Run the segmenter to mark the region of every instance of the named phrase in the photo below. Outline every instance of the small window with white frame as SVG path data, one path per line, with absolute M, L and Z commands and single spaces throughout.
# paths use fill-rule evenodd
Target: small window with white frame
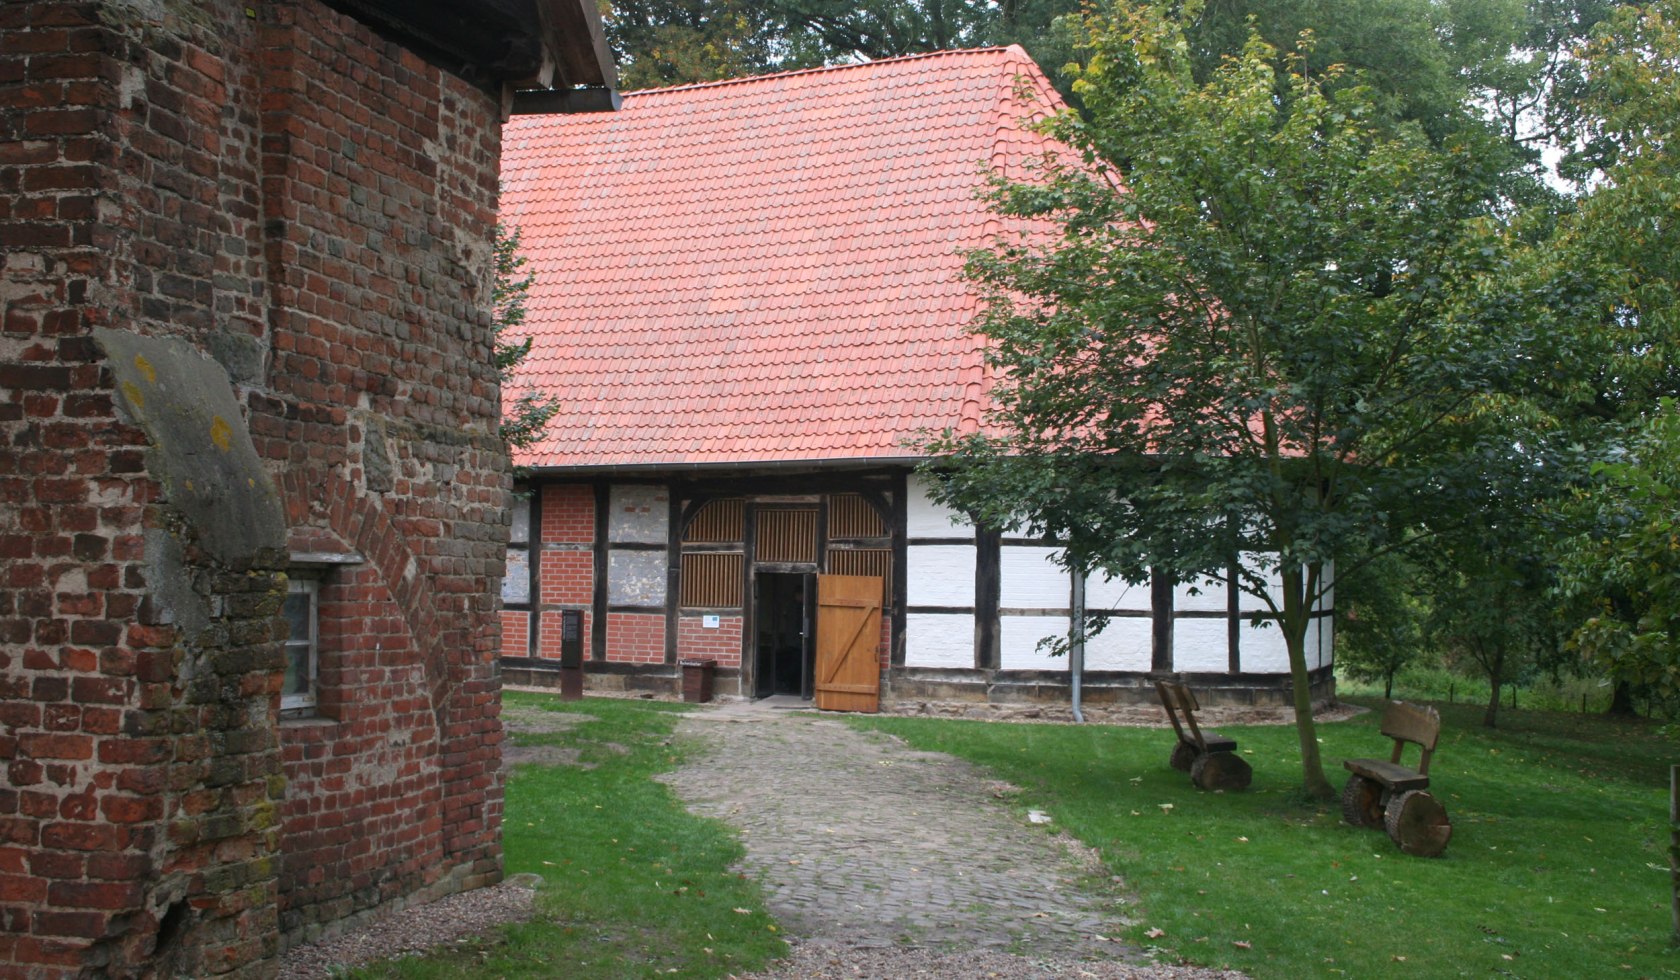
M 289 635 L 285 643 L 286 660 L 281 706 L 282 711 L 303 713 L 314 709 L 316 702 L 319 650 L 318 634 L 319 582 L 314 579 L 293 576 L 290 580 L 288 593 L 284 605 L 284 616 L 289 628 Z

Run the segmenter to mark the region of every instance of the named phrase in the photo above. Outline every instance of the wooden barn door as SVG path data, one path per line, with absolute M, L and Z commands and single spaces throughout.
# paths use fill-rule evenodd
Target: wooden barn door
M 869 576 L 817 575 L 816 669 L 815 704 L 821 710 L 872 712 L 878 711 L 880 674 L 879 656 L 883 587 L 882 578 Z

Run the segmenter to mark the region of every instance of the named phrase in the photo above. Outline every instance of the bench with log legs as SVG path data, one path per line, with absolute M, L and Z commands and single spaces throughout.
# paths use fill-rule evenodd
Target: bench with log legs
M 1438 856 L 1444 851 L 1451 836 L 1451 825 L 1443 805 L 1427 791 L 1430 784 L 1428 769 L 1439 737 L 1440 719 L 1435 709 L 1393 702 L 1382 712 L 1381 733 L 1394 741 L 1390 759 L 1350 759 L 1343 762 L 1351 774 L 1342 794 L 1342 809 L 1345 821 L 1357 827 L 1383 827 L 1403 852 L 1421 856 Z M 1401 763 L 1407 743 L 1419 746 L 1420 756 L 1415 769 Z
M 1177 736 L 1169 761 L 1173 768 L 1188 772 L 1194 785 L 1205 790 L 1238 790 L 1248 788 L 1252 778 L 1252 768 L 1235 752 L 1237 745 L 1235 740 L 1199 726 L 1195 716 L 1199 704 L 1187 686 L 1175 680 L 1156 679 L 1155 686 Z

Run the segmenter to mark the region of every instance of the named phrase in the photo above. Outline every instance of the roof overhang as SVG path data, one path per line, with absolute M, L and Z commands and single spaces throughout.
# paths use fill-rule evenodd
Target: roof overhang
M 579 106 L 617 108 L 617 73 L 595 0 L 325 0 L 330 5 L 357 17 L 429 60 L 491 90 L 504 92 L 504 103 L 520 101 L 513 93 L 531 90 L 556 93 Z M 600 111 L 592 108 L 551 111 Z
M 917 456 L 897 457 L 861 457 L 760 461 L 687 462 L 662 462 L 607 465 L 537 466 L 521 468 L 535 478 L 589 478 L 606 477 L 649 478 L 662 475 L 709 476 L 772 476 L 800 472 L 847 472 L 873 470 L 909 469 L 923 463 L 928 457 Z

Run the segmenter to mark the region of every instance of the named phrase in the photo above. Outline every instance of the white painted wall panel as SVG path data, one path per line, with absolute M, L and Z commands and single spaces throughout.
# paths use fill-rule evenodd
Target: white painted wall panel
M 1152 622 L 1149 618 L 1118 617 L 1109 620 L 1108 625 L 1100 634 L 1087 638 L 1085 663 L 1087 670 L 1146 671 L 1152 667 Z
M 667 543 L 669 518 L 669 495 L 665 487 L 642 485 L 615 485 L 610 488 L 608 517 L 608 541 L 659 544 Z
M 1030 669 L 1067 671 L 1068 661 L 1067 655 L 1053 657 L 1037 647 L 1040 639 L 1045 637 L 1066 638 L 1069 628 L 1069 620 L 1065 617 L 1041 617 L 1001 616 L 1001 668 L 1007 670 L 1021 670 Z
M 1147 583 L 1132 586 L 1121 578 L 1104 579 L 1100 572 L 1087 577 L 1086 590 L 1086 609 L 1101 610 L 1147 611 L 1150 607 L 1150 589 Z
M 1325 617 L 1316 621 L 1318 646 L 1317 651 L 1317 662 L 1311 666 L 1318 667 L 1324 667 L 1334 663 L 1334 646 L 1335 626 L 1333 617 Z
M 973 527 L 964 519 L 960 519 L 960 523 L 953 523 L 952 518 L 957 513 L 930 500 L 926 492 L 930 481 L 918 474 L 912 474 L 908 480 L 907 509 L 907 533 L 910 538 L 939 538 L 972 537 Z
M 907 550 L 907 601 L 910 606 L 936 606 L 973 608 L 975 601 L 975 576 L 976 548 L 966 545 L 911 545 Z
M 906 667 L 972 668 L 974 664 L 974 626 L 972 617 L 946 614 L 913 614 L 906 616 Z
M 1280 630 L 1273 625 L 1257 628 L 1245 622 L 1242 626 L 1240 637 L 1241 665 L 1244 673 L 1276 673 L 1287 674 L 1289 670 L 1286 645 Z
M 1174 610 L 1224 612 L 1227 608 L 1227 588 L 1224 579 L 1206 578 L 1197 580 L 1193 583 L 1181 583 L 1176 586 L 1174 592 Z M 1191 595 L 1193 588 L 1198 591 L 1198 595 Z
M 1229 650 L 1226 619 L 1179 619 L 1174 621 L 1173 662 L 1175 671 L 1192 672 L 1226 672 L 1229 665 Z
M 1005 545 L 1000 548 L 1001 606 L 1008 608 L 1049 609 L 1070 609 L 1072 577 L 1067 570 L 1054 563 L 1054 559 L 1062 553 L 1061 549 L 1050 547 Z

